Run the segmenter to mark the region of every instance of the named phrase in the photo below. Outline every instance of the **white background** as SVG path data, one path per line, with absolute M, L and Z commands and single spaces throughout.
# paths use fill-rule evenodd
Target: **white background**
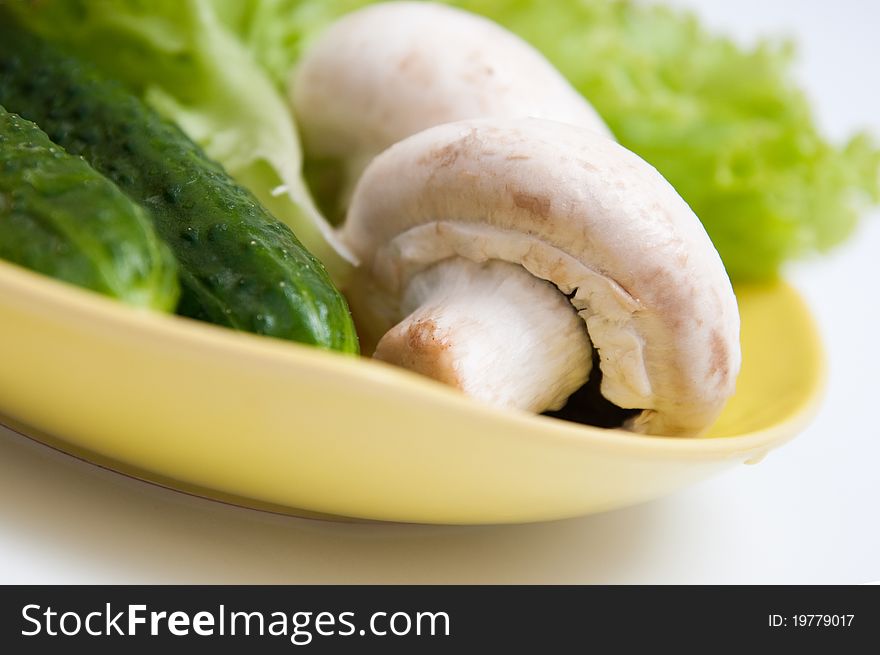
M 75 460 L 0 429 L 0 583 L 341 582 L 712 583 L 853 583 L 880 580 L 880 370 L 880 216 L 873 214 L 852 241 L 829 258 L 799 264 L 787 274 L 807 298 L 816 314 L 830 354 L 830 385 L 821 415 L 801 436 L 756 466 L 742 466 L 662 500 L 601 515 L 537 525 L 456 528 L 423 526 L 342 524 L 301 520 L 228 507 L 150 486 Z M 798 37 L 801 55 L 797 72 L 813 99 L 820 125 L 836 140 L 858 127 L 869 127 L 880 136 L 879 4 L 872 1 L 677 0 L 676 5 L 695 5 L 711 25 L 750 43 L 758 34 L 789 34 Z

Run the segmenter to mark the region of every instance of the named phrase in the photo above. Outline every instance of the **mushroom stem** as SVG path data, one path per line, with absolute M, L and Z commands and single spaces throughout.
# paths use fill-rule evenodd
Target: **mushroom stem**
M 591 346 L 586 326 L 566 297 L 553 284 L 533 276 L 521 266 L 501 261 L 491 261 L 480 264 L 455 256 L 424 270 L 412 279 L 403 298 L 402 312 L 410 314 L 384 335 L 373 354 L 375 358 L 404 367 L 458 388 L 468 395 L 496 406 L 538 412 L 562 407 L 569 396 L 586 382 L 591 368 Z

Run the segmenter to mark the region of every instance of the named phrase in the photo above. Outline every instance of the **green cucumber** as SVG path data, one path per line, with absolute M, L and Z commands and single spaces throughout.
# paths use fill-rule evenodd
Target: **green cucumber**
M 67 282 L 110 296 L 131 305 L 173 312 L 179 293 L 175 261 L 167 247 L 158 237 L 146 212 L 81 158 L 68 154 L 35 125 L 0 107 L 0 258 Z
M 306 251 L 288 227 L 269 214 L 251 193 L 236 183 L 177 127 L 166 121 L 118 83 L 103 78 L 94 68 L 55 49 L 52 45 L 18 27 L 6 16 L 0 16 L 0 104 L 40 125 L 57 144 L 82 157 L 148 210 L 161 237 L 169 244 L 179 264 L 182 293 L 179 313 L 242 330 L 349 352 L 357 352 L 357 338 L 346 301 L 332 283 L 320 262 Z

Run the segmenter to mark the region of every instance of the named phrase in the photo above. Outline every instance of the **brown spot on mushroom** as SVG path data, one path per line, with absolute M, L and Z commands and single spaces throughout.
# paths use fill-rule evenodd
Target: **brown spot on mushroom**
M 599 167 L 590 161 L 578 160 L 578 165 L 583 169 L 590 173 L 595 173 L 599 171 Z
M 519 208 L 524 209 L 541 218 L 546 218 L 549 216 L 551 207 L 551 200 L 550 196 L 538 195 L 520 191 L 513 191 L 512 196 L 514 204 Z
M 641 292 L 651 310 L 656 312 L 665 318 L 666 324 L 672 327 L 676 319 L 693 315 L 693 308 L 697 299 L 696 286 L 691 279 L 683 280 L 672 271 L 663 267 L 653 267 L 643 272 L 639 273 L 634 285 L 635 289 Z
M 505 157 L 505 161 L 512 161 L 529 160 L 530 156 L 522 154 L 513 154 Z
M 459 152 L 458 143 L 449 143 L 439 148 L 433 149 L 423 156 L 418 159 L 418 163 L 424 165 L 435 165 L 439 168 L 451 167 L 457 160 L 459 156 Z
M 448 349 L 448 345 L 438 338 L 436 321 L 430 319 L 425 319 L 416 322 L 409 327 L 407 334 L 408 344 L 411 350 L 416 351 L 421 351 L 431 349 L 443 351 Z
M 421 319 L 409 324 L 405 321 L 391 329 L 379 342 L 372 357 L 402 367 L 460 389 L 461 383 L 453 363 L 454 359 L 450 351 L 450 344 L 443 336 L 435 321 L 431 319 Z
M 722 379 L 726 378 L 729 370 L 729 355 L 724 336 L 717 330 L 713 330 L 710 340 L 710 363 L 709 374 L 713 376 L 718 375 Z

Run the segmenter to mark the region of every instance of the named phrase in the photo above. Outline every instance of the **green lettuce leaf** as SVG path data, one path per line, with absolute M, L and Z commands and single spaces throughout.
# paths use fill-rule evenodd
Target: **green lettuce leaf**
M 793 84 L 790 68 L 793 50 L 789 43 L 766 41 L 749 50 L 704 30 L 690 13 L 623 0 L 573 0 L 565 3 L 536 0 L 451 0 L 452 4 L 486 15 L 524 37 L 542 51 L 597 108 L 622 143 L 659 168 L 699 215 L 735 281 L 773 278 L 785 261 L 837 245 L 851 233 L 865 205 L 880 201 L 880 151 L 868 135 L 858 134 L 840 148 L 828 143 L 816 129 L 805 94 Z M 152 104 L 180 125 L 296 232 L 338 279 L 346 268 L 333 237 L 303 184 L 300 148 L 283 94 L 292 68 L 312 40 L 334 19 L 373 0 L 55 0 L 9 4 L 30 26 L 97 62 L 110 74 L 139 89 Z
M 834 246 L 850 234 L 866 204 L 880 202 L 880 151 L 867 134 L 858 134 L 840 148 L 828 143 L 817 130 L 804 93 L 791 81 L 792 44 L 765 40 L 752 49 L 741 48 L 728 39 L 706 31 L 691 14 L 636 2 L 601 0 L 550 2 L 543 0 L 456 0 L 450 3 L 490 17 L 525 38 L 545 54 L 597 109 L 623 144 L 657 167 L 699 215 L 734 280 L 762 280 L 776 276 L 785 261 Z M 290 70 L 313 38 L 335 17 L 371 2 L 366 0 L 217 0 L 218 12 L 227 26 L 239 36 L 281 89 L 286 85 Z
M 328 225 L 314 205 L 301 176 L 301 150 L 293 120 L 283 94 L 247 48 L 226 25 L 235 17 L 230 12 L 234 5 L 210 0 L 53 0 L 49 2 L 13 2 L 6 5 L 27 26 L 101 67 L 107 75 L 117 78 L 138 92 L 158 111 L 179 124 L 214 159 L 222 164 L 233 177 L 249 188 L 276 217 L 288 223 L 305 246 L 322 261 L 336 280 L 345 274 L 347 265 Z

